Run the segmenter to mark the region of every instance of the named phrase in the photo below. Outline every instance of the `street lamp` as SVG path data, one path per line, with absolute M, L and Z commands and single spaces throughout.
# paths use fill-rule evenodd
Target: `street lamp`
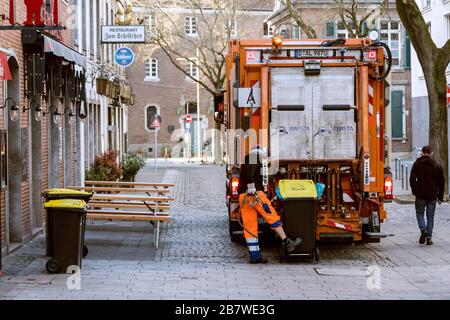
M 5 99 L 4 103 L 1 107 L 0 105 L 0 109 L 3 109 L 9 106 L 9 102 L 13 103 L 12 104 L 10 108 L 10 117 L 11 121 L 17 121 L 19 118 L 20 108 L 17 104 L 14 98 L 10 97 L 6 99 Z

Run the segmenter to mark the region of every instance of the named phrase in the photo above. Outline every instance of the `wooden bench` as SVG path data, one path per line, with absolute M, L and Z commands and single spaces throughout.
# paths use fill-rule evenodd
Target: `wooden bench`
M 157 249 L 159 247 L 160 229 L 162 223 L 172 220 L 170 213 L 170 202 L 176 200 L 168 196 L 170 190 L 167 188 L 175 186 L 174 184 L 156 183 L 138 183 L 116 182 L 103 181 L 99 182 L 91 182 L 87 181 L 85 186 L 70 186 L 69 189 L 90 191 L 95 192 L 88 204 L 87 218 L 94 220 L 115 220 L 138 221 L 148 221 L 155 227 L 154 238 L 154 244 Z M 112 192 L 112 194 L 97 193 L 106 191 Z M 159 196 L 153 196 L 150 194 L 156 194 Z M 148 188 L 153 186 L 153 189 Z

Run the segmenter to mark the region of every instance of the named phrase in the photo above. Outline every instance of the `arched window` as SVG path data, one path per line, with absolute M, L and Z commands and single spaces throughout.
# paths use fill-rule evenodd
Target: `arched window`
M 146 109 L 146 125 L 148 130 L 153 130 L 153 128 L 151 128 L 152 121 L 153 121 L 158 112 L 158 111 L 156 106 L 148 106 Z

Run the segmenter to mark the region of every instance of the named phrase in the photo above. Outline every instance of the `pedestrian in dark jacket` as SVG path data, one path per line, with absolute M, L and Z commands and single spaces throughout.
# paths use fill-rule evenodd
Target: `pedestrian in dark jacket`
M 440 205 L 443 200 L 445 181 L 442 166 L 432 158 L 432 150 L 430 146 L 426 146 L 422 148 L 422 156 L 416 160 L 411 170 L 410 183 L 413 195 L 416 196 L 415 206 L 417 219 L 421 233 L 419 243 L 422 244 L 433 245 L 432 236 L 434 224 L 434 217 L 437 200 Z M 425 223 L 424 214 L 426 209 L 426 221 Z

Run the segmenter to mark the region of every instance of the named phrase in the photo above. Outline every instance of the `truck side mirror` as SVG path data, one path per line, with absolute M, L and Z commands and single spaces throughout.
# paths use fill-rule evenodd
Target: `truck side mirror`
M 214 103 L 215 111 L 214 115 L 215 121 L 223 124 L 224 123 L 225 113 L 224 96 L 224 92 L 219 92 L 214 95 Z

